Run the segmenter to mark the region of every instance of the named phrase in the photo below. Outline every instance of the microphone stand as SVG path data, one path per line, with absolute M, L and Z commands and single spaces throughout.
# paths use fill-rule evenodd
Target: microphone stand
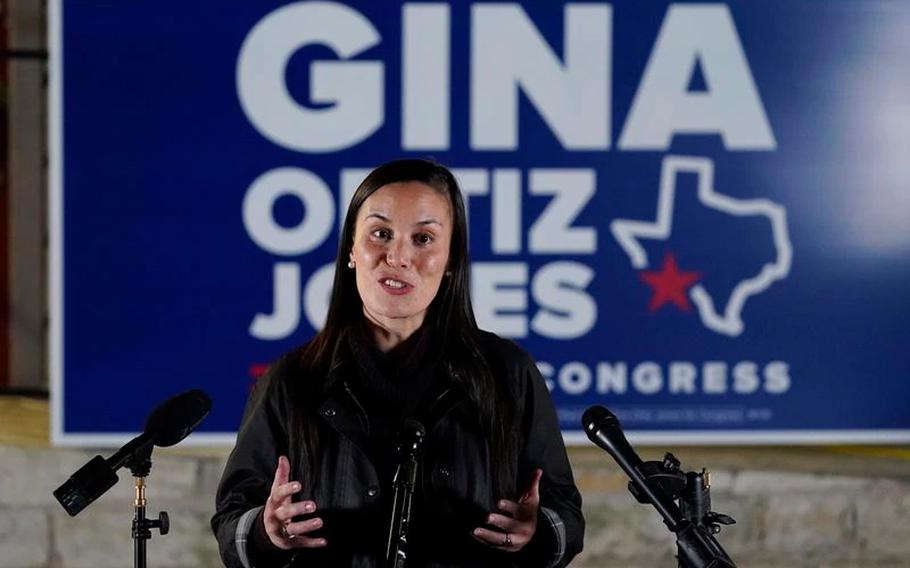
M 399 463 L 393 478 L 393 500 L 389 535 L 387 544 L 385 568 L 404 568 L 407 560 L 407 541 L 412 509 L 412 501 L 417 479 L 418 461 L 425 433 L 423 426 L 419 422 L 409 421 L 401 432 L 397 448 L 399 456 Z
M 108 459 L 97 455 L 77 471 L 63 484 L 52 493 L 70 516 L 75 516 L 118 482 L 117 469 L 127 465 L 135 479 L 135 510 L 131 532 L 134 544 L 134 568 L 146 568 L 147 542 L 152 536 L 152 529 L 158 529 L 163 537 L 169 532 L 169 518 L 166 512 L 160 512 L 157 519 L 146 519 L 145 478 L 150 474 L 152 446 L 167 447 L 177 444 L 192 432 L 208 414 L 211 408 L 211 399 L 202 390 L 194 389 L 172 397 L 157 406 L 148 417 L 142 434 L 132 439 Z
M 661 513 L 668 528 L 677 535 L 678 568 L 735 568 L 735 564 L 713 535 L 721 531 L 721 525 L 735 524 L 733 517 L 711 511 L 710 484 L 710 474 L 704 469 L 700 472 L 683 472 L 680 468 L 680 461 L 671 453 L 666 453 L 662 461 L 641 462 L 637 468 L 646 489 L 642 491 L 640 485 L 630 481 L 627 487 L 637 501 L 644 504 L 653 504 Z M 679 501 L 678 509 L 673 501 Z
M 147 568 L 147 542 L 152 536 L 151 529 L 158 529 L 163 536 L 169 533 L 169 518 L 167 512 L 161 511 L 156 519 L 146 519 L 146 512 L 147 502 L 145 494 L 145 479 L 149 476 L 151 467 L 151 445 L 147 448 L 135 453 L 128 458 L 126 463 L 135 479 L 136 494 L 134 504 L 134 517 L 132 521 L 132 535 L 134 547 L 134 568 Z

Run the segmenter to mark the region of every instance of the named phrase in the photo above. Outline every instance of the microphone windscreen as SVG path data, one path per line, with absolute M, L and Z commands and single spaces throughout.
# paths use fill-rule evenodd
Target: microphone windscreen
M 177 395 L 168 399 L 159 405 L 149 416 L 146 422 L 144 432 L 152 436 L 155 446 L 166 447 L 177 444 L 192 432 L 208 414 L 211 409 L 211 400 L 207 394 L 200 390 L 194 389 Z
M 399 457 L 403 459 L 406 456 L 414 456 L 422 450 L 422 446 L 425 436 L 425 428 L 418 420 L 408 419 L 404 423 L 398 433 L 398 437 L 396 447 Z
M 583 426 L 586 432 L 589 436 L 599 428 L 610 426 L 619 426 L 619 422 L 616 416 L 606 408 L 602 406 L 596 405 L 588 408 L 584 413 L 582 419 Z

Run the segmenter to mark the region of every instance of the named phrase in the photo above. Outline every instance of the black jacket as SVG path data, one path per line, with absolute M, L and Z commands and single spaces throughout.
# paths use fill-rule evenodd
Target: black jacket
M 371 568 L 381 566 L 388 526 L 388 499 L 365 449 L 369 418 L 351 388 L 353 368 L 336 351 L 338 361 L 324 381 L 307 381 L 299 365 L 299 349 L 281 358 L 258 383 L 249 399 L 235 447 L 228 460 L 219 488 L 212 524 L 227 568 L 263 568 L 267 565 L 305 567 L 318 566 Z M 538 526 L 534 539 L 519 553 L 500 552 L 481 545 L 471 538 L 471 529 L 480 526 L 499 498 L 517 499 L 517 495 L 492 495 L 489 448 L 470 400 L 455 387 L 442 389 L 428 409 L 419 494 L 409 541 L 414 544 L 408 565 L 435 567 L 452 566 L 545 567 L 566 565 L 581 549 L 584 527 L 580 495 L 576 488 L 550 396 L 533 360 L 516 344 L 482 332 L 481 345 L 495 374 L 508 382 L 516 397 L 520 438 L 516 484 L 523 489 L 535 468 L 543 468 Z M 327 548 L 251 557 L 249 534 L 270 491 L 279 455 L 289 456 L 292 478 L 304 486 L 299 499 L 314 499 L 325 525 L 321 532 L 328 542 Z M 301 385 L 320 384 L 319 393 L 307 392 L 309 407 L 318 426 L 319 456 L 312 479 L 300 479 L 305 453 L 301 434 L 292 425 L 290 405 L 300 407 Z

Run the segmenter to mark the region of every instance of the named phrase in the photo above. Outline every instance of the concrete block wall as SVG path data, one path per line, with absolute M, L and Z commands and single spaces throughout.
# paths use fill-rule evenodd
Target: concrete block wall
M 846 468 L 846 473 L 795 471 L 792 463 L 781 463 L 782 468 L 748 469 L 749 458 L 738 451 L 738 460 L 726 460 L 722 454 L 701 450 L 696 457 L 705 463 L 686 463 L 685 452 L 676 452 L 688 469 L 716 463 L 712 476 L 712 494 L 715 510 L 732 515 L 738 524 L 724 529 L 717 538 L 741 567 L 893 568 L 910 565 L 910 471 L 905 477 L 900 463 L 895 475 L 862 474 L 862 467 Z M 0 446 L 0 568 L 121 568 L 132 565 L 131 523 L 134 488 L 128 472 L 122 472 L 120 483 L 76 518 L 70 518 L 52 497 L 52 491 L 96 453 L 91 451 Z M 585 501 L 584 507 L 588 523 L 584 553 L 572 564 L 576 568 L 612 567 L 635 568 L 675 567 L 673 538 L 652 508 L 636 503 L 626 490 L 626 479 L 608 457 L 595 450 L 573 449 L 570 454 Z M 154 535 L 148 546 L 150 568 L 213 568 L 220 566 L 216 544 L 209 528 L 215 489 L 226 455 L 224 450 L 158 450 L 147 488 L 150 516 L 167 509 L 171 520 L 171 532 L 165 537 Z
M 724 528 L 716 537 L 740 567 L 822 567 L 826 568 L 910 566 L 910 480 L 903 476 L 858 475 L 854 466 L 845 473 L 816 473 L 788 470 L 793 463 L 781 462 L 781 469 L 758 470 L 742 469 L 742 463 L 726 464 L 719 458 L 721 467 L 713 470 L 711 474 L 713 510 L 733 516 L 737 524 Z M 652 507 L 638 504 L 625 489 L 627 479 L 608 460 L 586 452 L 573 456 L 573 464 L 585 497 L 585 508 L 588 525 L 585 551 L 576 565 L 586 567 L 675 567 L 673 539 Z M 802 458 L 804 468 L 813 464 L 812 455 Z M 702 450 L 701 457 L 711 457 L 712 452 Z M 695 464 L 685 464 L 684 468 L 695 469 Z
M 109 449 L 99 452 L 29 448 L 0 447 L 0 568 L 121 568 L 132 565 L 131 523 L 133 512 L 134 484 L 127 469 L 120 471 L 120 483 L 74 518 L 70 517 L 53 498 L 52 491 L 97 453 L 110 454 Z M 152 473 L 148 480 L 149 516 L 156 516 L 162 509 L 170 513 L 171 529 L 167 536 L 154 535 L 148 546 L 150 567 L 213 567 L 219 565 L 216 545 L 208 526 L 214 502 L 214 490 L 224 458 L 163 453 L 155 456 Z

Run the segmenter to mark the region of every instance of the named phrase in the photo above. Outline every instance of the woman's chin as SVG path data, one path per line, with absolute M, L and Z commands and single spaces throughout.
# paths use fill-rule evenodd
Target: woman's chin
M 411 320 L 421 319 L 425 313 L 425 310 L 416 310 L 411 307 L 396 305 L 387 305 L 375 310 L 367 309 L 367 316 L 384 323 L 395 324 L 401 324 Z

